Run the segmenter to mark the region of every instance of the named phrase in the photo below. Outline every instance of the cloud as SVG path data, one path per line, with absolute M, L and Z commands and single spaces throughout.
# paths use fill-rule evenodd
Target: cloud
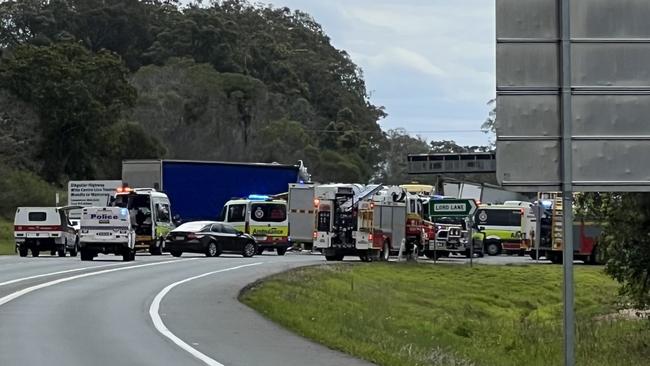
M 351 54 L 354 60 L 362 64 L 377 68 L 391 68 L 394 66 L 400 66 L 408 68 L 433 77 L 440 77 L 444 76 L 444 71 L 440 68 L 432 63 L 428 58 L 416 52 L 400 47 L 388 47 L 378 54 L 371 56 L 360 54 Z
M 485 103 L 495 95 L 495 0 L 331 0 L 325 1 L 303 0 L 274 0 L 276 6 L 287 6 L 308 12 L 322 25 L 336 47 L 348 51 L 352 58 L 364 71 L 365 80 L 373 103 L 385 106 L 389 117 L 380 124 L 385 128 L 404 127 L 408 130 L 449 130 L 461 125 L 465 128 L 478 129 L 490 111 Z M 487 144 L 488 137 L 480 134 L 450 134 L 445 138 L 475 143 L 482 138 Z

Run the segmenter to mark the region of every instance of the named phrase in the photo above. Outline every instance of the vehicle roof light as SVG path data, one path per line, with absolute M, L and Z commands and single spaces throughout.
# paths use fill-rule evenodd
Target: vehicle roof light
M 248 196 L 249 201 L 250 200 L 257 201 L 262 201 L 269 200 L 270 198 L 270 197 L 266 195 L 252 194 Z

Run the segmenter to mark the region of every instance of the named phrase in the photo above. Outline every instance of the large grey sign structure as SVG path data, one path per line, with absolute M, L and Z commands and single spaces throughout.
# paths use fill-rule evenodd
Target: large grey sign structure
M 563 127 L 569 125 L 570 152 L 573 170 L 572 185 L 576 191 L 645 191 L 650 189 L 650 169 L 646 161 L 650 151 L 650 24 L 650 2 L 646 0 L 567 0 L 570 16 L 570 32 L 567 45 L 562 44 L 561 0 L 497 0 L 497 179 L 505 187 L 518 191 L 559 191 L 562 187 Z M 562 78 L 569 77 L 566 89 L 569 96 L 565 105 L 562 100 Z M 568 68 L 563 70 L 563 57 Z M 563 124 L 563 114 L 569 119 Z
M 497 180 L 508 189 L 524 192 L 562 191 L 564 208 L 564 301 L 565 365 L 570 366 L 575 364 L 574 345 L 575 328 L 573 290 L 572 191 L 647 191 L 650 187 L 650 169 L 645 161 L 650 153 L 650 74 L 650 1 L 644 0 L 497 0 L 497 122 Z

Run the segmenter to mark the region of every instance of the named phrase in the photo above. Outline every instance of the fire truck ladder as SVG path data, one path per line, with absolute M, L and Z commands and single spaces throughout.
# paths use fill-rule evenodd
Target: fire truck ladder
M 561 195 L 554 195 L 553 202 L 552 231 L 552 247 L 554 250 L 558 250 L 562 249 L 563 241 L 563 203 Z

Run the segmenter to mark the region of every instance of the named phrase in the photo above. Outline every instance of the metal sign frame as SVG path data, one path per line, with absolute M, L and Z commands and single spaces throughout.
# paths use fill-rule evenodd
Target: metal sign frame
M 472 217 L 476 211 L 478 207 L 476 203 L 473 199 L 444 199 L 442 200 L 433 200 L 429 203 L 431 208 L 430 213 L 430 217 Z M 435 209 L 439 205 L 463 205 L 464 207 L 463 211 L 456 209 L 452 209 L 440 212 L 436 212 Z

